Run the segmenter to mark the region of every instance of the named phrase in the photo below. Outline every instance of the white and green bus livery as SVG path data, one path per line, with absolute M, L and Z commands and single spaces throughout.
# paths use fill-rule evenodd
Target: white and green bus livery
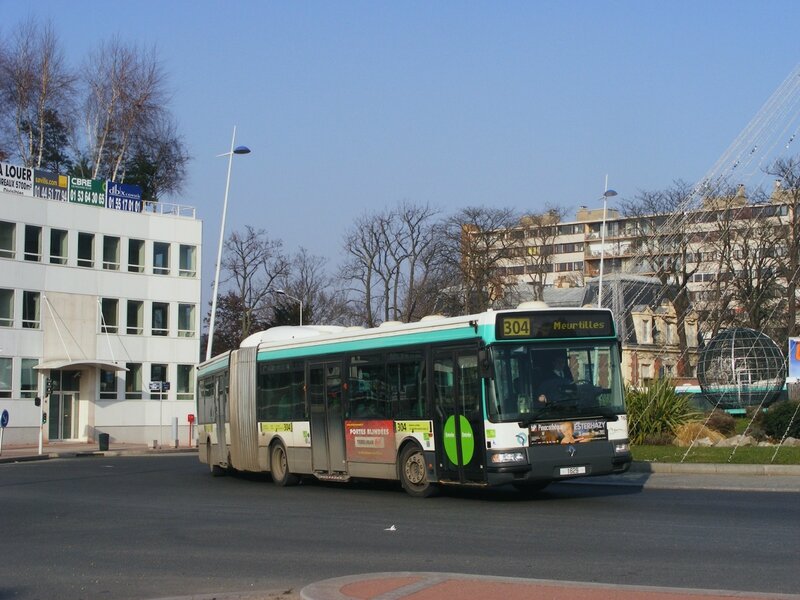
M 430 316 L 414 323 L 387 322 L 371 329 L 325 326 L 275 327 L 248 337 L 239 348 L 202 363 L 198 370 L 198 457 L 217 475 L 229 470 L 270 472 L 276 485 L 293 485 L 303 477 L 340 481 L 359 478 L 399 480 L 408 494 L 425 497 L 443 485 L 495 486 L 511 484 L 522 490 L 539 490 L 551 482 L 581 476 L 626 472 L 631 462 L 620 363 L 620 346 L 611 312 L 603 309 L 556 309 L 530 304 L 515 308 L 459 317 Z

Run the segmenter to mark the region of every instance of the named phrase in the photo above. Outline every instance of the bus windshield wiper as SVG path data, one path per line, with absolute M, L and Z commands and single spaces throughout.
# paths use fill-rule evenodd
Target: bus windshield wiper
M 550 403 L 534 411 L 529 417 L 520 421 L 519 425 L 524 428 L 541 419 L 550 416 L 558 416 L 566 418 L 575 419 L 597 417 L 601 417 L 611 421 L 617 421 L 620 417 L 609 408 L 596 406 L 583 409 L 578 408 L 572 403 Z
M 548 415 L 552 415 L 556 413 L 573 412 L 567 410 L 569 407 L 562 404 L 554 403 L 549 403 L 531 413 L 529 417 L 520 421 L 520 427 L 526 427 L 540 419 Z

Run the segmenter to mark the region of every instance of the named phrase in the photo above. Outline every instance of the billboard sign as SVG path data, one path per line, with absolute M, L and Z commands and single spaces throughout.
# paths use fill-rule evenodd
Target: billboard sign
M 788 377 L 800 380 L 800 338 L 794 337 L 789 339 L 788 373 Z
M 107 184 L 107 193 L 105 207 L 111 209 L 132 212 L 141 212 L 142 208 L 142 195 L 141 188 L 136 185 L 118 183 L 109 181 Z
M 105 206 L 106 190 L 106 181 L 98 179 L 87 179 L 79 177 L 69 177 L 68 198 L 69 202 L 101 207 Z
M 67 176 L 58 174 L 50 171 L 39 169 L 34 169 L 34 177 L 33 194 L 35 197 L 66 202 L 67 201 L 68 181 Z
M 0 162 L 0 192 L 8 193 L 25 196 L 33 197 L 33 168 L 18 166 Z

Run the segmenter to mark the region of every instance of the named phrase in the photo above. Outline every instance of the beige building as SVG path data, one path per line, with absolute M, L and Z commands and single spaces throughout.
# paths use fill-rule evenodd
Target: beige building
M 556 306 L 568 299 L 569 304 L 596 304 L 602 263 L 603 283 L 603 305 L 614 310 L 625 349 L 625 368 L 628 382 L 638 383 L 662 376 L 694 375 L 698 345 L 702 336 L 708 337 L 714 326 L 701 317 L 711 314 L 723 289 L 736 277 L 742 277 L 746 266 L 745 246 L 751 247 L 763 238 L 765 225 L 774 229 L 787 223 L 793 208 L 790 195 L 776 182 L 770 198 L 759 204 L 750 204 L 741 185 L 732 197 L 705 199 L 697 209 L 677 215 L 648 215 L 641 217 L 623 217 L 617 209 L 607 208 L 605 215 L 605 231 L 603 235 L 604 210 L 580 207 L 574 220 L 554 222 L 544 234 L 531 225 L 532 219 L 522 220 L 519 227 L 508 233 L 516 241 L 501 268 L 505 278 L 517 282 L 518 298 L 528 299 L 536 287 L 534 280 L 543 272 L 541 256 L 546 256 L 543 299 Z M 674 279 L 667 286 L 655 277 L 655 255 L 685 265 L 686 286 L 690 305 L 684 318 L 684 330 L 687 352 L 680 353 L 676 311 L 673 303 Z M 720 260 L 723 238 L 729 242 L 728 250 L 735 260 L 724 267 Z M 779 256 L 787 250 L 778 241 L 770 247 L 758 250 Z M 728 301 L 726 311 L 737 311 L 736 301 Z M 721 272 L 722 267 L 734 272 Z

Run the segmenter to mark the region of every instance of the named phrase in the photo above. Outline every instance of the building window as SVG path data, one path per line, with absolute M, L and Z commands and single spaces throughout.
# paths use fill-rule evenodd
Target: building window
M 20 396 L 23 398 L 34 398 L 37 394 L 37 371 L 33 368 L 39 363 L 38 359 L 29 359 L 23 358 L 21 361 L 20 386 Z
M 180 245 L 180 253 L 179 276 L 188 277 L 196 277 L 196 246 Z
M 154 242 L 153 249 L 153 273 L 157 275 L 169 275 L 170 270 L 169 267 L 169 251 L 170 247 L 169 243 L 159 242 Z
M 0 357 L 0 398 L 11 398 L 12 382 L 12 358 L 8 357 Z
M 119 312 L 119 302 L 117 299 L 103 298 L 101 301 L 101 333 L 118 333 L 119 320 L 118 316 Z
M 94 266 L 94 234 L 79 232 L 78 235 L 78 253 L 77 266 L 91 268 Z
M 25 228 L 24 253 L 24 259 L 27 261 L 31 261 L 40 262 L 42 258 L 42 228 L 38 226 L 26 225 Z
M 24 328 L 40 329 L 40 292 L 23 291 L 22 326 Z
M 168 320 L 169 308 L 169 303 L 164 303 L 154 302 L 152 308 L 152 335 L 157 336 L 167 336 L 169 333 L 169 324 Z
M 194 365 L 177 365 L 177 400 L 194 400 Z
M 113 371 L 100 370 L 100 399 L 112 400 L 117 399 L 117 380 L 116 373 Z
M 150 381 L 151 383 L 158 382 L 166 383 L 168 381 L 167 376 L 167 370 L 168 366 L 165 364 L 155 364 L 151 364 L 151 372 Z M 150 395 L 151 399 L 159 400 L 163 400 L 167 399 L 167 391 L 160 392 L 151 390 Z
M 640 380 L 642 385 L 647 386 L 653 383 L 653 365 L 644 363 L 640 365 Z
M 196 333 L 195 328 L 195 305 L 191 304 L 178 304 L 178 337 L 195 337 Z
M 15 256 L 15 224 L 10 222 L 0 221 L 0 257 L 13 259 Z
M 14 315 L 14 290 L 10 289 L 0 289 L 0 327 L 13 327 Z
M 68 254 L 68 232 L 65 230 L 55 229 L 51 229 L 50 234 L 50 263 L 63 265 L 67 264 Z
M 119 270 L 120 266 L 120 238 L 112 236 L 104 236 L 103 241 L 103 269 L 110 270 Z
M 126 363 L 126 368 L 129 370 L 126 372 L 125 389 L 125 399 L 142 399 L 142 365 L 139 363 Z
M 128 271 L 131 272 L 142 273 L 144 270 L 144 241 L 137 239 L 130 239 L 128 245 Z
M 144 301 L 127 300 L 127 326 L 126 331 L 128 335 L 143 335 L 143 319 Z

